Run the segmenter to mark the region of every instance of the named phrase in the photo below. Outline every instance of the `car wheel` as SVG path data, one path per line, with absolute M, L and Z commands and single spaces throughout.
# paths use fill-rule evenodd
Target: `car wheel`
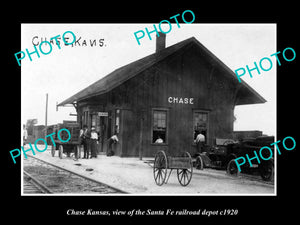
M 196 157 L 195 168 L 199 170 L 203 170 L 204 165 L 203 167 L 203 161 L 201 156 L 200 155 Z
M 238 176 L 240 172 L 235 161 L 235 159 L 231 159 L 233 160 L 230 160 L 227 166 L 227 171 L 226 171 L 228 175 L 234 176 Z

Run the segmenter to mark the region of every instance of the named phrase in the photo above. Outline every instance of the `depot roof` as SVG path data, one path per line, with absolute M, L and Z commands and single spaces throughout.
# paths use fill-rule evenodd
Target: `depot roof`
M 120 85 L 126 81 L 139 74 L 144 70 L 150 67 L 175 53 L 184 49 L 188 46 L 194 44 L 201 49 L 204 55 L 210 62 L 218 67 L 224 71 L 224 75 L 228 77 L 229 79 L 233 79 L 236 84 L 240 86 L 238 93 L 239 97 L 237 99 L 236 105 L 250 104 L 263 103 L 267 101 L 247 84 L 243 80 L 240 84 L 234 72 L 205 47 L 196 39 L 197 38 L 192 37 L 185 40 L 164 49 L 156 53 L 150 55 L 128 64 L 115 70 L 106 76 L 85 88 L 57 105 L 59 106 L 63 106 L 67 104 L 72 104 L 84 99 L 103 94 L 108 92 Z

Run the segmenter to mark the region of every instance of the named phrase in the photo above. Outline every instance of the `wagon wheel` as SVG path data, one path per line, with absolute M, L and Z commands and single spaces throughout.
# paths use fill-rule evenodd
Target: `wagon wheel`
M 177 177 L 179 182 L 182 186 L 186 186 L 190 183 L 192 176 L 193 171 L 193 167 L 191 155 L 187 152 L 185 152 L 183 157 L 185 158 L 189 158 L 189 164 L 188 162 L 187 168 L 179 169 L 177 169 Z
M 164 184 L 166 179 L 167 171 L 167 159 L 166 155 L 164 151 L 160 151 L 156 154 L 155 158 L 153 170 L 154 177 L 156 184 L 160 186 Z
M 55 156 L 56 146 L 52 145 L 51 152 L 52 157 L 54 157 Z
M 272 181 L 272 180 L 274 177 L 274 163 L 272 159 L 271 160 L 263 163 L 259 165 L 259 171 L 261 176 L 264 181 Z
M 59 150 L 58 148 L 59 152 L 58 151 L 59 154 L 59 158 L 62 159 L 63 149 L 63 145 L 59 145 Z
M 238 176 L 240 172 L 235 161 L 235 159 L 231 159 L 233 160 L 230 160 L 227 166 L 227 174 L 231 175 Z
M 203 164 L 203 160 L 201 156 L 200 155 L 196 157 L 195 168 L 199 170 L 203 170 L 204 165 Z

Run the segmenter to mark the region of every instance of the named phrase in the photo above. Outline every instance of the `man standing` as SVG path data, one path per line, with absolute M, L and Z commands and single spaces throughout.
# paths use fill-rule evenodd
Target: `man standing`
M 88 159 L 89 157 L 88 143 L 89 135 L 88 130 L 86 125 L 84 125 L 83 128 L 84 129 L 80 131 L 81 144 L 83 145 L 84 151 L 84 157 L 82 158 Z
M 202 132 L 199 132 L 195 140 L 195 144 L 196 142 L 198 152 L 200 153 L 204 150 L 203 149 L 205 142 L 205 140 L 204 131 L 200 131 Z
M 95 127 L 92 127 L 91 130 L 91 158 L 97 158 L 97 147 L 98 139 L 98 135 L 95 129 Z

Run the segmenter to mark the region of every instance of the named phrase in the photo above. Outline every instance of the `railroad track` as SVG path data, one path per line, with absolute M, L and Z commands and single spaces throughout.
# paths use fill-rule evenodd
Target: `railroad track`
M 23 172 L 23 191 L 24 193 L 29 194 L 47 193 L 52 193 L 48 188 L 32 176 L 28 173 L 24 171 Z
M 23 193 L 26 194 L 44 193 L 51 194 L 61 193 L 84 194 L 125 194 L 127 193 L 119 189 L 103 183 L 93 179 L 61 167 L 50 163 L 32 156 L 30 156 L 26 159 L 24 159 L 23 164 L 24 177 L 23 181 Z

